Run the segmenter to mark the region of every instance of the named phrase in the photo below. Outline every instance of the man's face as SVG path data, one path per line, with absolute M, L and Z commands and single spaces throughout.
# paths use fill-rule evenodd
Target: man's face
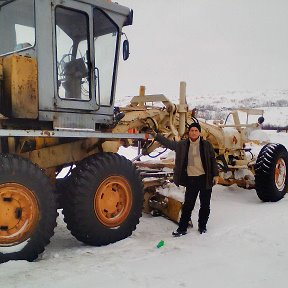
M 200 135 L 200 134 L 199 130 L 195 127 L 191 127 L 191 129 L 189 131 L 189 137 L 192 141 L 196 141 Z

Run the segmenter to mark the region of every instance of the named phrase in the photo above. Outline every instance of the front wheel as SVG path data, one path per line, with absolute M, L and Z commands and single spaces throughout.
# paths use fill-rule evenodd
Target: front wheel
M 88 158 L 78 165 L 72 172 L 70 184 L 67 190 L 64 208 L 63 207 L 64 220 L 67 224 L 67 227 L 78 240 L 91 245 L 100 246 L 115 242 L 130 236 L 136 228 L 142 213 L 143 199 L 143 185 L 139 173 L 130 161 L 124 157 L 117 154 L 109 153 L 102 153 Z
M 258 156 L 255 166 L 255 181 L 256 191 L 258 196 L 262 201 L 267 202 L 275 202 L 281 200 L 284 196 L 287 191 L 288 187 L 288 154 L 286 149 L 283 145 L 279 144 L 266 144 L 261 150 Z
M 35 260 L 49 242 L 55 231 L 57 213 L 53 187 L 48 178 L 38 167 L 29 161 L 16 156 L 0 154 L 0 263 L 12 260 L 26 260 L 31 261 Z

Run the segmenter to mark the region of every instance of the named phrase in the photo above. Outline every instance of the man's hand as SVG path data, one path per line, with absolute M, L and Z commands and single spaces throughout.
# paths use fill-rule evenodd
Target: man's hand
M 157 132 L 151 128 L 150 128 L 145 132 L 151 135 L 155 138 L 157 134 Z
M 214 176 L 213 179 L 213 185 L 217 185 L 219 182 L 219 176 Z

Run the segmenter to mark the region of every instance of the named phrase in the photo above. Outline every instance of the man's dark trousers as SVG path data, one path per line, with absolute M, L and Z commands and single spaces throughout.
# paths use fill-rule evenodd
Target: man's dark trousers
M 195 204 L 199 191 L 201 192 L 199 196 L 200 200 L 200 207 L 198 219 L 198 227 L 202 228 L 206 226 L 209 217 L 210 211 L 210 201 L 211 197 L 212 189 L 205 189 L 205 174 L 200 176 L 188 176 L 185 195 L 185 200 L 182 207 L 182 212 L 179 224 L 178 231 L 186 231 L 188 226 L 189 221 L 191 217 L 192 210 L 194 209 Z

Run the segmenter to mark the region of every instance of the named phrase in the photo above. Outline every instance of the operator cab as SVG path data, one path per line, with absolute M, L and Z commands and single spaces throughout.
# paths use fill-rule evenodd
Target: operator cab
M 0 41 L 0 58 L 3 62 L 4 78 L 4 92 L 5 97 L 15 98 L 24 97 L 21 91 L 10 91 L 9 84 L 5 78 L 16 78 L 16 75 L 7 75 L 11 72 L 8 66 L 18 65 L 22 64 L 26 68 L 35 65 L 36 68 L 23 70 L 21 75 L 17 75 L 17 81 L 22 78 L 22 85 L 30 85 L 28 81 L 36 81 L 34 92 L 37 99 L 34 105 L 37 113 L 29 114 L 6 113 L 6 116 L 17 118 L 33 118 L 42 121 L 53 121 L 53 128 L 66 129 L 74 128 L 94 130 L 102 124 L 111 124 L 113 120 L 113 109 L 118 62 L 122 30 L 123 26 L 132 24 L 133 12 L 127 8 L 109 1 L 99 0 L 66 1 L 60 0 L 43 1 L 39 0 L 14 0 L 0 5 L 0 37 L 6 41 Z M 17 54 L 18 59 L 9 61 L 5 58 L 10 59 Z M 127 40 L 125 46 L 126 57 L 129 53 L 127 49 Z M 1 108 L 1 113 L 5 115 L 5 109 Z M 24 64 L 22 57 L 26 59 Z M 27 59 L 31 59 L 30 63 Z

